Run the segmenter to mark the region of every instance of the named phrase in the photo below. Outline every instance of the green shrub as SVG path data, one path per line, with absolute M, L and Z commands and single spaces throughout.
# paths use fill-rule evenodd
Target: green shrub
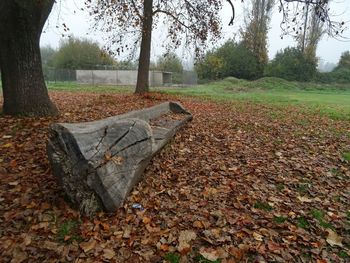
M 282 51 L 278 52 L 275 57 L 267 66 L 265 70 L 265 76 L 276 77 L 282 78 L 291 81 L 309 81 L 315 78 L 316 70 L 316 62 L 307 58 L 303 53 L 303 52 L 296 48 L 288 47 Z
M 326 84 L 333 83 L 346 84 L 350 83 L 350 69 L 344 68 L 338 68 L 331 72 L 327 72 L 323 73 L 318 72 L 315 77 L 315 82 L 326 83 Z

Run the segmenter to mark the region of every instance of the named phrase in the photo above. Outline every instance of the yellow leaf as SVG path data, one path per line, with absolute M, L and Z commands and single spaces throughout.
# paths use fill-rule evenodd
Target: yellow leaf
M 260 234 L 256 232 L 253 232 L 253 236 L 255 239 L 255 240 L 259 241 L 263 241 L 263 236 Z
M 180 253 L 185 254 L 189 252 L 191 247 L 189 243 L 193 240 L 197 238 L 197 236 L 195 232 L 194 231 L 186 230 L 180 232 L 179 240 L 179 244 L 177 248 Z
M 342 242 L 343 238 L 341 237 L 335 232 L 330 229 L 327 229 L 328 235 L 326 240 L 328 244 L 330 244 L 332 246 L 338 246 L 343 247 Z
M 311 203 L 313 200 L 303 196 L 302 197 L 300 196 L 296 197 L 298 198 L 298 200 L 304 203 L 304 202 L 307 203 Z
M 5 144 L 1 147 L 5 148 L 8 148 L 13 147 L 13 144 L 11 143 L 6 143 L 8 144 Z
M 103 252 L 104 252 L 103 257 L 107 259 L 107 260 L 111 260 L 114 256 L 115 258 L 115 252 L 111 249 L 104 249 Z

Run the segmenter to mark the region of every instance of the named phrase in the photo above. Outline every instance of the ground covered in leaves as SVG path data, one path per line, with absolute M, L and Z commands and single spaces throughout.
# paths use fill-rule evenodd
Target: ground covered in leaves
M 350 123 L 345 121 L 334 121 L 295 107 L 282 108 L 238 102 L 220 103 L 155 94 L 145 97 L 125 95 L 52 92 L 51 96 L 62 112 L 59 118 L 17 118 L 0 116 L 0 262 L 220 262 L 345 262 L 350 260 L 350 172 L 348 159 L 350 150 Z M 193 121 L 177 134 L 174 140 L 157 155 L 147 169 L 142 182 L 137 185 L 126 201 L 124 207 L 110 215 L 102 213 L 91 219 L 80 216 L 71 206 L 52 176 L 45 152 L 49 123 L 58 122 L 90 121 L 156 104 L 169 99 L 181 101 L 194 115 Z

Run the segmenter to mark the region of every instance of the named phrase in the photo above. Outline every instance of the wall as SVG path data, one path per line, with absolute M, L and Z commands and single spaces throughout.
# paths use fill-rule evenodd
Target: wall
M 137 79 L 137 70 L 76 70 L 76 77 L 78 84 L 109 85 L 116 85 L 135 86 Z M 159 71 L 149 71 L 149 78 L 150 86 L 163 86 L 163 73 Z

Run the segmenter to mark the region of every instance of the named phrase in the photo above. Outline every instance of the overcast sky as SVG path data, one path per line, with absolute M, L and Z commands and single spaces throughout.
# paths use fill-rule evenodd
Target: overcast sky
M 41 38 L 41 46 L 50 45 L 55 48 L 57 48 L 62 37 L 63 30 L 62 23 L 65 23 L 70 29 L 69 33 L 77 37 L 86 37 L 98 41 L 102 47 L 106 44 L 105 36 L 101 33 L 91 29 L 92 22 L 87 11 L 79 9 L 84 7 L 84 0 L 63 0 L 58 2 L 50 16 Z M 349 39 L 340 41 L 324 35 L 317 49 L 317 56 L 325 62 L 337 63 L 342 52 L 350 50 L 350 30 L 348 29 L 343 36 Z M 272 59 L 278 50 L 288 46 L 295 46 L 295 42 L 292 37 L 285 37 L 281 39 L 281 34 L 280 23 L 282 18 L 276 9 L 273 13 L 268 39 L 269 58 Z M 238 36 L 238 32 L 243 20 L 243 7 L 240 0 L 234 1 L 236 9 L 236 13 L 235 24 L 232 26 L 228 26 L 231 14 L 231 10 L 229 6 L 225 5 L 221 13 L 223 26 L 223 37 L 220 43 L 216 43 L 212 46 L 223 44 L 227 39 Z M 331 4 L 331 9 L 334 16 L 334 20 L 349 21 L 350 27 L 350 1 L 346 0 L 333 0 Z M 154 41 L 164 36 L 160 29 L 153 34 L 154 39 L 152 45 L 152 58 L 154 59 L 165 51 L 160 44 L 164 41 Z M 187 49 L 183 48 L 176 51 L 188 64 L 193 60 L 193 53 Z M 123 56 L 116 59 L 123 59 Z

